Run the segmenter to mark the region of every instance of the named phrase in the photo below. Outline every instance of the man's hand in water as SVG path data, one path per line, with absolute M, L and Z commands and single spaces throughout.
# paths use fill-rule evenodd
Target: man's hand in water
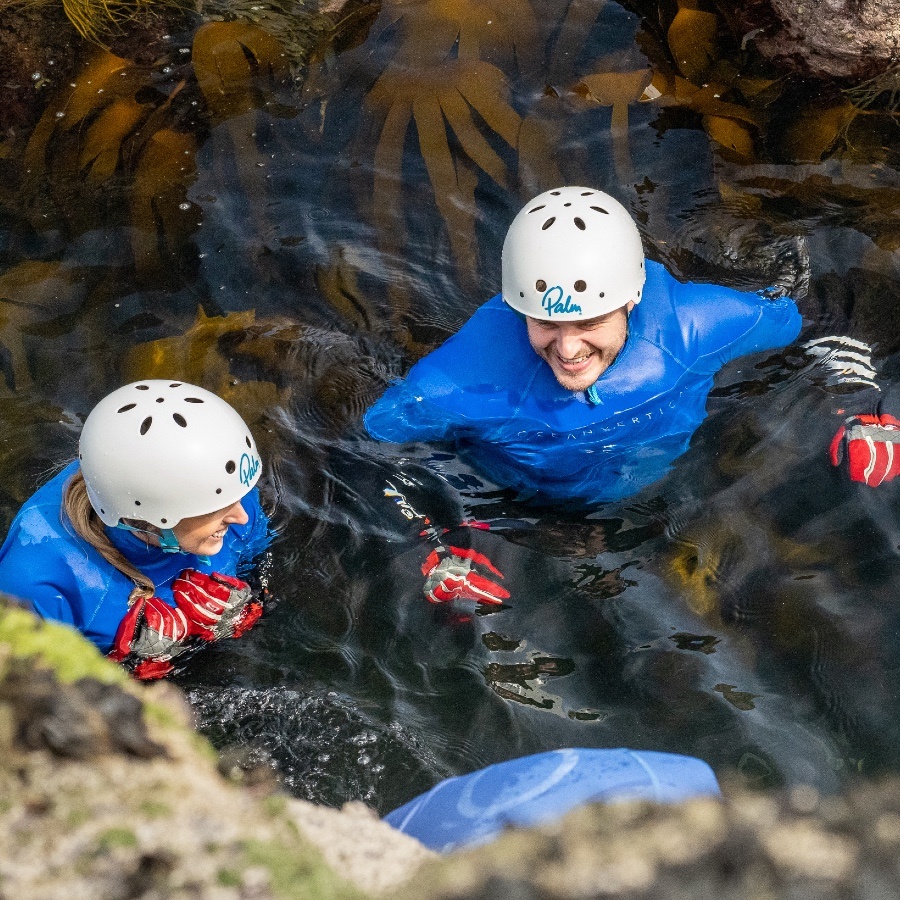
M 430 603 L 444 603 L 459 599 L 473 600 L 482 604 L 499 605 L 510 596 L 509 591 L 475 570 L 473 566 L 480 565 L 500 578 L 504 577 L 486 556 L 475 550 L 450 546 L 433 549 L 421 567 L 426 579 L 423 592 Z
M 888 414 L 874 415 L 863 414 L 849 417 L 835 435 L 830 446 L 831 463 L 838 467 L 846 456 L 850 478 L 854 481 L 861 482 L 873 487 L 894 479 L 900 472 L 900 420 Z
M 194 570 L 185 570 L 173 584 L 174 608 L 159 597 L 140 598 L 134 602 L 119 626 L 109 655 L 113 660 L 126 662 L 136 678 L 150 680 L 166 677 L 174 668 L 171 660 L 196 643 L 193 638 L 208 642 L 224 637 L 238 637 L 250 628 L 261 615 L 262 607 L 259 602 L 250 600 L 250 587 L 241 580 L 217 573 L 205 575 Z

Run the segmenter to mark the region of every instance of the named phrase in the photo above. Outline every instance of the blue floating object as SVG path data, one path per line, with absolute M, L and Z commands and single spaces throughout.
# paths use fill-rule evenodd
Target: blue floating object
M 668 753 L 622 749 L 560 749 L 492 765 L 468 775 L 446 779 L 427 792 L 388 814 L 383 821 L 415 838 L 429 848 L 442 853 L 487 842 L 508 826 L 529 827 L 555 819 L 585 803 L 638 799 L 669 803 L 699 796 L 721 796 L 720 788 L 711 767 L 697 758 Z

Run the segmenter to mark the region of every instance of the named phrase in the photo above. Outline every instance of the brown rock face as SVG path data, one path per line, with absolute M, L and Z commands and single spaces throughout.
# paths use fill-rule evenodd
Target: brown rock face
M 558 823 L 530 831 L 510 831 L 492 844 L 427 865 L 395 897 L 400 900 L 618 900 L 760 900 L 764 898 L 815 898 L 819 900 L 862 900 L 900 896 L 900 784 L 892 781 L 859 786 L 841 798 L 822 798 L 810 787 L 798 787 L 782 795 L 760 795 L 728 790 L 725 803 L 706 798 L 672 806 L 631 803 L 589 807 L 574 811 Z
M 745 3 L 740 0 L 718 0 L 718 6 L 732 23 L 745 46 L 751 44 L 765 57 L 782 67 L 818 78 L 837 78 L 857 81 L 882 75 L 895 67 L 900 73 L 900 2 L 896 0 L 751 0 Z

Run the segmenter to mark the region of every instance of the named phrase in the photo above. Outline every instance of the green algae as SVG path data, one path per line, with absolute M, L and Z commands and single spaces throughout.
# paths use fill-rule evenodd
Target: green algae
M 34 659 L 51 669 L 62 683 L 73 683 L 82 678 L 90 677 L 108 684 L 127 685 L 131 679 L 124 670 L 107 660 L 75 630 L 65 625 L 41 621 L 24 609 L 3 603 L 0 607 L 0 673 L 4 672 L 10 660 L 25 659 Z M 6 652 L 2 651 L 3 644 L 10 649 Z
M 299 840 L 289 845 L 274 841 L 270 842 L 252 841 L 246 844 L 244 854 L 245 865 L 263 867 L 269 874 L 273 893 L 284 900 L 361 900 L 365 895 L 335 874 L 324 861 L 318 850 L 305 841 Z

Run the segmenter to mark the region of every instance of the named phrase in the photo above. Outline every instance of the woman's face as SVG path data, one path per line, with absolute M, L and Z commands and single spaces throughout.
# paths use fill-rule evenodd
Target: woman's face
M 228 507 L 203 515 L 184 518 L 172 529 L 181 549 L 186 552 L 202 556 L 213 556 L 221 550 L 225 534 L 229 526 L 233 524 L 241 525 L 248 522 L 248 516 L 239 500 Z

